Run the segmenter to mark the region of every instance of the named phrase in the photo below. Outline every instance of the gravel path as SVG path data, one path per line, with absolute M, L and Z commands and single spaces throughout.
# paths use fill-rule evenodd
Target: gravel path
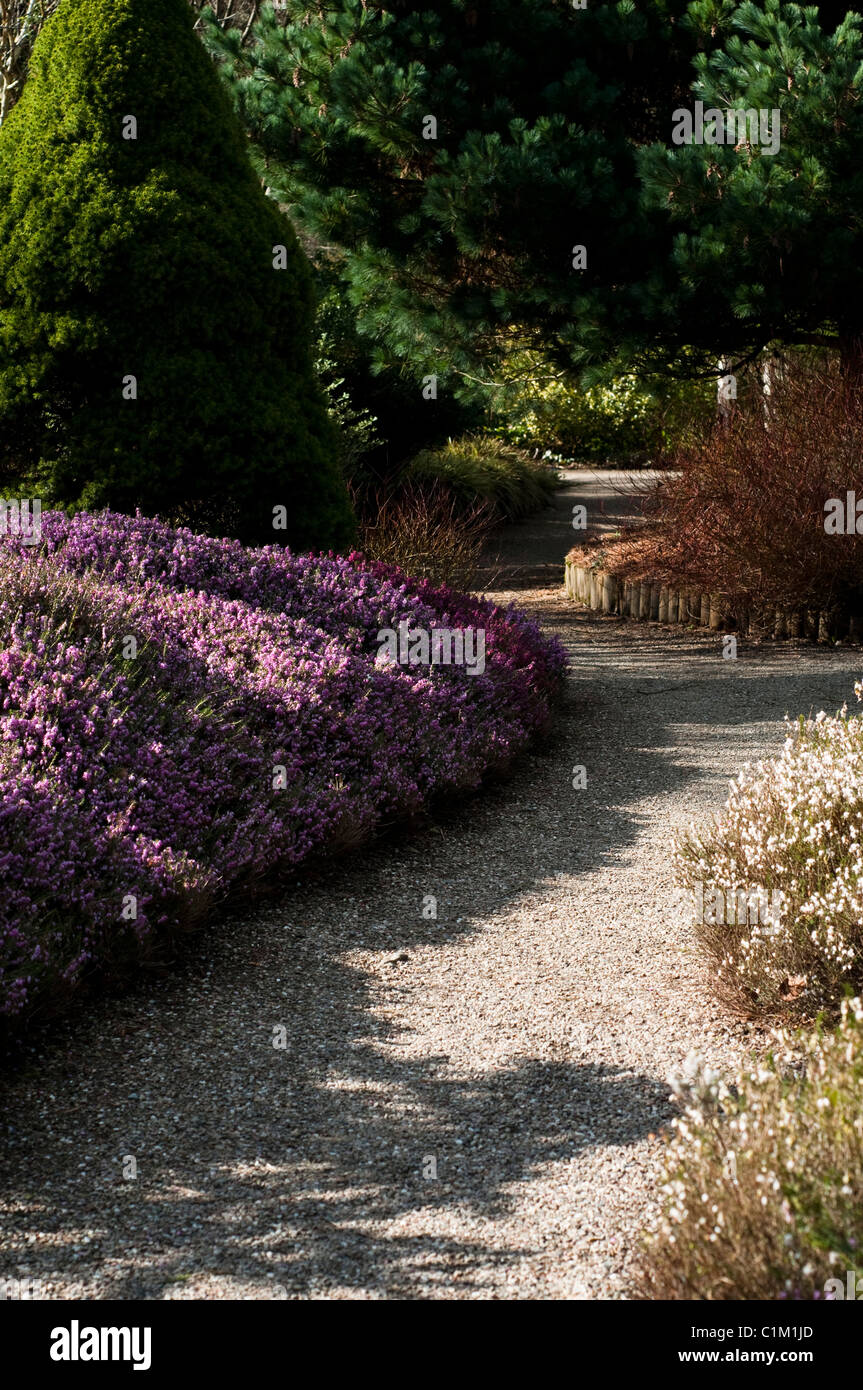
M 779 747 L 783 713 L 837 707 L 851 692 L 861 661 L 855 652 L 778 645 L 742 648 L 738 661 L 722 661 L 718 639 L 584 613 L 549 588 L 514 595 L 560 633 L 572 653 L 571 685 L 552 737 L 502 783 L 418 836 L 379 846 L 300 884 L 282 902 L 197 939 L 179 967 L 63 1026 L 6 1085 L 2 1106 L 10 1128 L 3 1161 L 5 1252 L 0 1274 L 42 1280 L 42 1296 L 106 1298 L 495 1298 L 626 1297 L 641 1227 L 655 1197 L 650 1175 L 659 1131 L 671 1114 L 665 1077 L 693 1047 L 721 1066 L 732 1066 L 751 1035 L 711 1002 L 668 868 L 672 832 L 717 807 L 741 762 Z M 587 788 L 571 787 L 576 764 L 587 767 Z
M 575 533 L 572 528 L 573 504 L 582 503 L 587 508 L 588 534 L 595 536 L 618 530 L 623 520 L 640 519 L 644 513 L 644 493 L 649 492 L 660 475 L 649 469 L 631 471 L 591 468 L 568 468 L 559 470 L 562 486 L 544 510 L 496 534 L 487 547 L 482 568 L 485 589 L 557 587 L 560 582 L 564 556 L 576 541 L 585 540 L 585 533 Z

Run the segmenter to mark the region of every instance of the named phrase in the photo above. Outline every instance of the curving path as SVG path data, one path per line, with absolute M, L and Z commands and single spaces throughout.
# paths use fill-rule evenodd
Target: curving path
M 625 1297 L 652 1193 L 651 1174 L 659 1130 L 671 1114 L 665 1077 L 692 1048 L 730 1067 L 751 1037 L 710 1000 L 668 865 L 672 832 L 719 807 L 727 781 L 746 759 L 770 754 L 782 742 L 782 715 L 842 704 L 860 670 L 858 652 L 778 645 L 742 648 L 737 662 L 722 661 L 717 638 L 605 618 L 572 607 L 556 585 L 512 594 L 561 634 L 573 655 L 569 692 L 551 739 L 521 763 L 515 775 L 417 837 L 383 845 L 301 884 L 283 900 L 196 940 L 179 968 L 65 1026 L 7 1083 L 2 1100 L 8 1131 L 2 1160 L 3 1275 L 41 1279 L 44 1296 L 111 1298 L 490 1298 Z M 543 528 L 533 521 L 525 573 L 543 563 Z M 545 518 L 559 567 L 562 551 L 556 511 Z M 587 788 L 571 788 L 576 764 L 587 767 Z M 429 894 L 437 900 L 437 919 L 422 915 Z

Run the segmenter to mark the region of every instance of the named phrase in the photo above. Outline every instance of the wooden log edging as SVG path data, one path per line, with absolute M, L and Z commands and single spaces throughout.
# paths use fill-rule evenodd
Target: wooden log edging
M 800 607 L 767 605 L 746 614 L 742 620 L 735 620 L 724 607 L 721 595 L 702 591 L 691 585 L 677 587 L 651 580 L 622 578 L 600 568 L 581 564 L 567 558 L 565 572 L 565 590 L 574 601 L 594 610 L 636 621 L 704 628 L 713 631 L 733 631 L 743 635 L 756 633 L 779 640 L 804 638 L 822 643 L 845 640 L 863 644 L 863 615 L 853 614 L 842 615 L 834 611 Z

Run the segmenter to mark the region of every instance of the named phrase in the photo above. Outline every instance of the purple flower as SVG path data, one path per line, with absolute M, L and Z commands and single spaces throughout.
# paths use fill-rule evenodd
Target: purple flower
M 194 925 L 234 890 L 250 891 L 265 878 L 289 873 L 306 859 L 363 841 L 383 823 L 417 812 L 434 798 L 476 787 L 488 770 L 505 767 L 546 723 L 565 668 L 563 649 L 519 611 L 411 579 L 398 570 L 351 557 L 293 555 L 279 546 L 252 550 L 141 516 L 46 513 L 42 517 L 42 544 L 26 548 L 14 537 L 0 543 L 0 872 L 0 1014 L 18 1021 L 36 1004 L 66 994 L 95 972 L 118 973 L 150 951 L 157 936 Z M 485 672 L 472 678 L 459 666 L 379 666 L 376 634 L 403 621 L 412 627 L 485 628 Z

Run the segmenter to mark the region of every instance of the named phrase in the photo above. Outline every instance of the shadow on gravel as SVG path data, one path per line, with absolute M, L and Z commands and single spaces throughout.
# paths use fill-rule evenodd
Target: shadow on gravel
M 742 747 L 779 751 L 784 711 L 836 706 L 852 693 L 858 654 L 767 649 L 724 664 L 710 639 L 642 633 L 622 640 L 600 620 L 585 644 L 582 615 L 556 612 L 564 638 L 577 633 L 572 687 L 551 739 L 522 762 L 516 776 L 412 839 L 380 845 L 297 886 L 283 901 L 197 938 L 175 974 L 146 981 L 124 998 L 101 1001 L 71 1025 L 61 1024 L 6 1084 L 3 1106 L 8 1136 L 1 1168 L 6 1249 L 0 1273 L 59 1281 L 91 1298 L 194 1297 L 199 1279 L 217 1275 L 222 1297 L 243 1282 L 262 1297 L 330 1294 L 421 1297 L 496 1284 L 491 1272 L 537 1251 L 511 1248 L 503 1254 L 482 1228 L 518 1200 L 519 1189 L 543 1164 L 567 1164 L 589 1148 L 633 1145 L 669 1113 L 664 1086 L 652 1078 L 590 1063 L 537 1055 L 465 1079 L 444 1056 L 400 1057 L 375 976 L 349 960 L 352 952 L 407 953 L 407 962 L 393 961 L 385 1005 L 396 1016 L 412 948 L 455 941 L 561 874 L 572 878 L 629 853 L 646 817 L 644 797 L 671 799 L 695 786 L 718 808 Z M 438 900 L 438 919 L 423 920 L 422 904 L 429 893 Z M 588 767 L 587 788 L 572 790 L 572 768 Z M 131 1157 L 138 1177 L 123 1178 Z
M 228 1055 L 204 1017 L 198 1068 L 176 1076 L 170 1043 L 153 1046 L 145 1071 L 134 1058 L 126 1071 L 135 1099 L 91 1091 L 86 1119 L 73 1076 L 70 1091 L 79 1101 L 46 1111 L 45 1149 L 35 1172 L 33 1152 L 18 1155 L 18 1179 L 28 1197 L 7 1206 L 6 1239 L 40 1232 L 39 1243 L 10 1260 L 6 1270 L 45 1280 L 102 1274 L 96 1297 L 134 1300 L 182 1296 L 183 1285 L 209 1274 L 230 1283 L 256 1286 L 259 1297 L 301 1297 L 330 1291 L 405 1298 L 434 1296 L 436 1279 L 469 1291 L 496 1267 L 515 1267 L 525 1248 L 495 1249 L 480 1237 L 469 1241 L 447 1231 L 448 1208 L 488 1222 L 516 1201 L 515 1188 L 543 1164 L 571 1162 L 586 1148 L 632 1144 L 654 1128 L 668 1088 L 615 1068 L 532 1060 L 470 1081 L 441 1075 L 446 1058 L 407 1062 L 386 1057 L 367 1041 L 366 993 L 356 973 L 331 962 L 315 981 L 340 1015 L 342 1038 L 311 1058 L 303 1000 L 292 1020 L 284 1000 L 280 1015 L 289 1019 L 289 1046 L 277 1053 L 263 1024 L 244 1058 Z M 101 1066 L 123 1067 L 123 1047 L 102 1047 Z M 139 1177 L 127 1182 L 118 1175 L 125 1155 L 137 1155 Z M 189 1094 L 197 1088 L 206 1101 L 196 1121 L 189 1114 Z M 196 1157 L 171 1161 L 177 1143 Z M 85 1230 L 94 1238 L 80 1251 L 73 1247 Z

